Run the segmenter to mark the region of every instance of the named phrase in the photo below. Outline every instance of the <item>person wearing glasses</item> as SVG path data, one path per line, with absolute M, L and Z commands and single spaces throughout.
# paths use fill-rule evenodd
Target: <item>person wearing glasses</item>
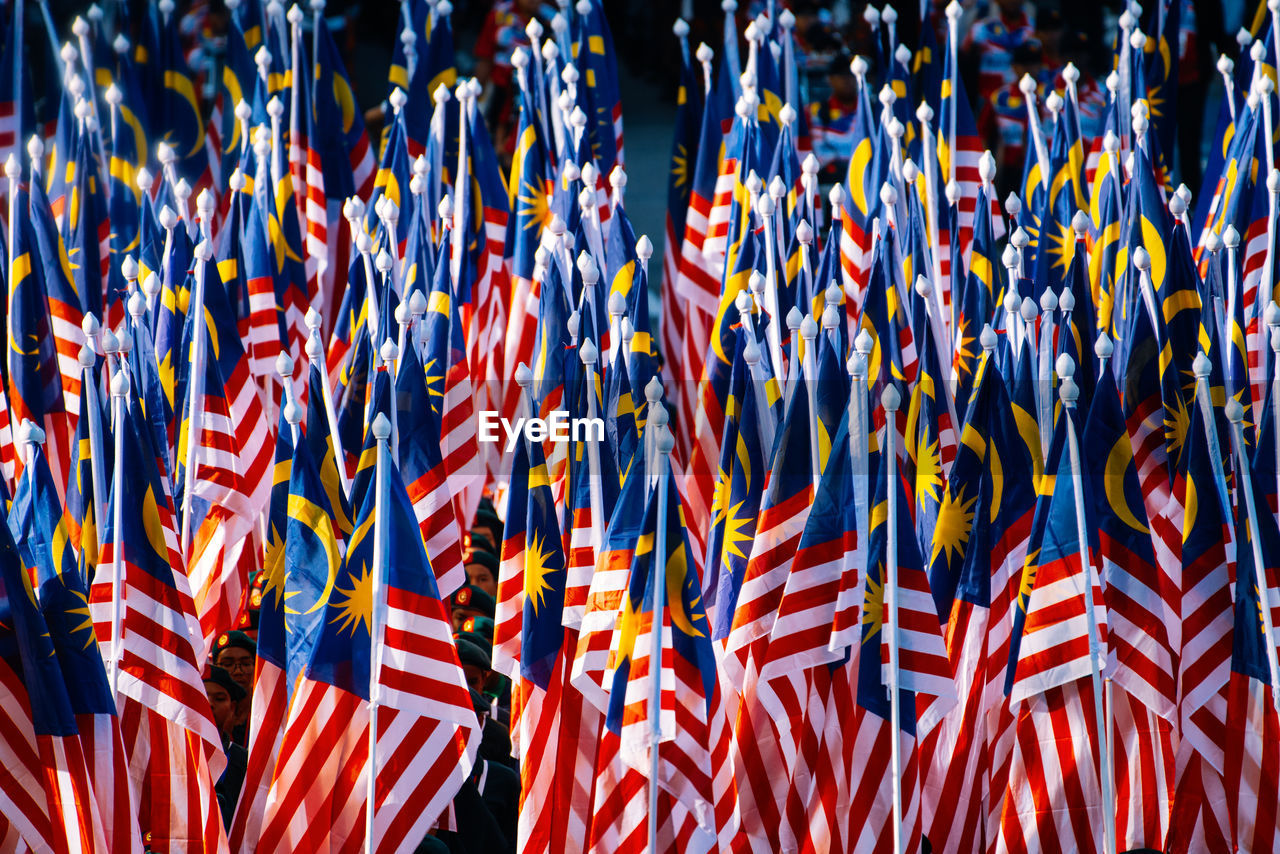
M 231 721 L 230 734 L 233 742 L 247 747 L 247 741 L 256 663 L 256 643 L 243 631 L 233 630 L 220 634 L 214 645 L 214 662 L 227 671 L 234 682 L 243 689 L 244 696 L 236 702 Z

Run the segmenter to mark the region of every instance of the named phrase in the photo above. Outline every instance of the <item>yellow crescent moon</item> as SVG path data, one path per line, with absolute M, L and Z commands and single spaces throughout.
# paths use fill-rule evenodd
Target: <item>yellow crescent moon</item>
M 1003 493 L 1003 467 L 996 444 L 993 442 L 988 444 L 991 462 L 990 466 L 992 483 L 992 501 L 990 511 L 990 521 L 994 522 L 1001 506 Z
M 1186 488 L 1184 503 L 1183 532 L 1183 541 L 1185 544 L 1187 533 L 1194 529 L 1198 508 L 1198 499 L 1197 492 L 1193 478 L 1189 476 L 1185 480 Z
M 1150 271 L 1153 285 L 1159 290 L 1164 282 L 1166 265 L 1166 254 L 1164 244 L 1164 240 L 1156 226 L 1144 216 L 1141 219 L 1142 242 L 1150 257 Z
M 144 532 L 152 549 L 156 555 L 168 560 L 169 556 L 169 550 L 164 534 L 154 490 L 147 489 L 144 500 L 142 517 Z
M 313 606 L 303 613 L 310 614 L 324 607 L 330 597 L 335 583 L 339 561 L 337 553 L 336 539 L 330 517 L 312 502 L 301 496 L 290 495 L 288 503 L 288 515 L 302 523 L 316 535 L 326 554 L 326 560 L 328 567 L 326 587 Z M 372 523 L 370 519 L 362 529 Z M 355 545 L 354 537 L 351 546 Z
M 1124 483 L 1129 457 L 1132 453 L 1127 435 L 1121 435 L 1111 449 L 1106 462 L 1104 476 L 1104 487 L 1108 502 L 1119 519 L 1131 528 L 1144 534 L 1149 533 L 1148 528 L 1140 522 L 1132 512 L 1124 493 Z
M 185 156 L 189 157 L 195 154 L 203 144 L 204 138 L 204 125 L 193 85 L 190 79 L 176 71 L 165 71 L 164 76 L 164 84 L 166 88 L 178 95 L 187 103 L 196 119 L 197 129 L 191 149 Z
M 683 596 L 688 570 L 688 563 L 683 542 L 668 561 L 666 578 L 667 588 L 667 600 L 673 625 L 689 637 L 703 637 L 704 633 L 695 627 L 692 620 L 684 607 Z
M 849 169 L 850 183 L 850 194 L 853 201 L 861 213 L 866 214 L 869 210 L 863 178 L 867 174 L 872 158 L 872 145 L 870 139 L 863 139 L 857 145 L 850 160 Z

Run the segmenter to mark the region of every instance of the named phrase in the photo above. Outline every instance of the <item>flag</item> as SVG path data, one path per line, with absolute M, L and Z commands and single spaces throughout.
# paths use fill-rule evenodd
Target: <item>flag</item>
M 1069 445 L 1080 442 L 1066 432 L 1078 430 L 1074 408 L 1064 408 L 1059 415 L 1039 489 L 1036 514 L 1016 612 L 1009 678 L 1011 707 L 1018 708 L 1012 762 L 1001 823 L 1002 843 L 1011 849 L 1033 847 L 1096 848 L 1104 810 L 1114 808 L 1102 800 L 1102 775 L 1111 770 L 1095 764 L 1094 755 L 1107 756 L 1101 746 L 1104 737 L 1093 714 L 1096 687 L 1106 666 L 1108 635 L 1105 601 L 1100 577 L 1095 576 L 1090 541 L 1081 542 L 1077 532 L 1096 530 L 1082 494 L 1087 485 L 1078 456 L 1070 452 Z M 1062 749 L 1061 732 L 1071 731 L 1071 750 Z M 1085 511 L 1084 520 L 1077 518 L 1077 506 Z
M 370 697 L 377 701 L 374 851 L 412 851 L 433 826 L 471 771 L 480 731 L 453 643 L 445 604 L 439 597 L 409 500 L 394 464 L 384 459 L 389 500 L 379 501 L 378 489 L 369 490 L 356 521 L 345 560 L 332 585 L 333 592 L 321 615 L 315 648 L 292 702 L 263 822 L 258 851 L 285 851 L 363 845 L 370 758 Z M 375 553 L 375 513 L 387 512 L 387 555 Z M 385 573 L 385 598 L 375 601 L 374 573 Z M 379 556 L 387 562 L 385 568 L 374 565 Z M 379 632 L 376 646 L 370 632 Z
M 736 602 L 751 554 L 764 487 L 766 451 L 756 396 L 759 390 L 742 357 L 743 335 L 739 331 L 726 407 L 724 426 L 704 564 L 707 568 L 705 606 L 713 623 L 713 639 L 720 640 L 727 637 L 731 629 Z
M 3 587 L 3 645 L 6 652 L 6 681 L 11 677 L 14 705 L 6 710 L 10 720 L 18 725 L 20 735 L 10 735 L 18 752 L 29 743 L 35 755 L 28 753 L 24 764 L 12 767 L 14 776 L 29 772 L 34 803 L 30 820 L 48 822 L 41 835 L 29 837 L 28 845 L 37 850 L 107 851 L 102 821 L 93 792 L 74 713 L 52 636 L 38 605 L 29 567 L 21 555 L 7 528 L 0 535 L 0 581 Z M 12 822 L 19 817 L 6 811 Z
M 24 217 L 14 228 L 14 245 L 9 248 L 8 305 L 8 341 L 6 371 L 9 386 L 6 400 L 11 425 L 18 425 L 28 419 L 45 430 L 49 448 L 48 459 L 56 482 L 64 483 L 68 457 L 66 450 L 66 411 L 60 374 L 61 360 L 55 342 L 46 294 L 43 286 L 45 257 L 37 238 L 35 223 Z M 15 478 L 21 474 L 24 463 L 20 452 L 15 460 Z M 18 189 L 17 211 L 24 209 L 22 191 Z M 56 231 L 45 235 L 56 239 Z
M 283 618 L 285 630 L 285 684 L 291 698 L 309 660 L 340 570 L 342 556 L 338 546 L 342 525 L 341 517 L 333 511 L 328 492 L 317 469 L 312 441 L 295 442 L 291 464 L 283 552 Z M 320 434 L 319 425 L 313 420 L 309 434 Z
M 606 727 L 618 740 L 618 755 L 626 779 L 635 774 L 649 776 L 651 750 L 658 752 L 658 780 L 648 780 L 671 800 L 667 810 L 687 810 L 697 822 L 690 845 L 724 845 L 733 839 L 731 823 L 732 783 L 727 779 L 728 734 L 707 617 L 700 605 L 700 583 L 692 562 L 679 499 L 672 477 L 661 475 L 644 514 L 645 520 L 615 631 L 618 664 L 612 682 Z M 646 786 L 613 789 L 607 776 L 597 781 L 597 794 L 609 793 L 611 798 L 596 815 L 591 832 L 596 840 L 607 831 L 619 834 L 617 850 L 644 850 L 643 821 Z M 660 681 L 658 710 L 651 707 L 654 678 Z M 664 585 L 664 607 L 657 611 L 655 587 Z M 661 735 L 657 741 L 650 734 L 654 715 L 658 715 Z M 652 660 L 653 632 L 660 632 L 657 647 L 661 661 Z M 624 791 L 630 793 L 627 803 L 614 812 Z M 676 843 L 663 841 L 659 840 L 664 849 Z
M 427 375 L 418 356 L 417 346 L 409 346 L 401 356 L 395 381 L 397 416 L 399 464 L 406 480 L 406 487 L 436 579 L 438 589 L 451 593 L 466 583 L 463 561 L 461 526 L 454 510 L 448 476 L 442 457 L 440 438 L 440 417 L 433 411 Z
M 107 511 L 101 566 L 113 569 L 96 574 L 90 589 L 90 612 L 109 672 L 117 673 L 116 703 L 121 709 L 121 726 L 129 761 L 131 784 L 138 796 L 139 824 L 155 845 L 174 850 L 226 851 L 226 839 L 212 786 L 221 773 L 226 762 L 202 682 L 195 644 L 201 633 L 174 526 L 172 502 L 156 464 L 157 452 L 151 445 L 136 396 L 126 407 L 118 431 L 123 450 L 115 465 L 111 503 Z
M 1263 851 L 1274 847 L 1279 830 L 1275 806 L 1275 771 L 1280 761 L 1276 738 L 1280 733 L 1271 663 L 1276 660 L 1276 615 L 1280 599 L 1274 562 L 1280 542 L 1274 518 L 1259 500 L 1258 481 L 1237 476 L 1234 493 L 1236 506 L 1235 539 L 1238 545 L 1233 619 L 1231 672 L 1228 690 L 1228 724 L 1225 754 L 1224 781 L 1234 796 L 1235 842 L 1241 851 Z M 1271 637 L 1265 631 L 1263 608 L 1270 610 Z M 1262 556 L 1263 567 L 1256 564 L 1258 554 Z M 1253 490 L 1252 497 L 1244 493 L 1246 487 Z
M 58 513 L 56 491 L 39 446 L 34 450 L 36 463 L 19 485 L 10 517 L 10 526 L 22 540 L 39 590 L 40 608 L 54 646 L 76 723 L 98 815 L 101 819 L 107 850 L 141 852 L 141 843 L 116 708 L 89 615 L 88 590 L 84 577 L 85 570 L 95 566 L 81 559 L 79 565 L 67 547 L 69 538 L 64 516 Z M 80 808 L 93 813 L 85 804 Z
M 962 255 L 967 261 L 976 217 L 980 208 L 978 204 L 978 191 L 980 183 L 978 167 L 982 152 L 981 143 L 959 69 L 953 64 L 960 47 L 953 42 L 949 31 L 940 83 L 939 112 L 937 139 L 937 159 L 944 186 L 954 181 L 960 189 L 956 238 Z
M 267 516 L 267 536 L 264 548 L 262 598 L 260 603 L 246 770 L 233 820 L 228 830 L 229 846 L 235 851 L 252 850 L 258 839 L 272 776 L 279 752 L 288 705 L 290 689 L 286 681 L 287 649 L 285 614 L 285 539 L 289 516 L 290 485 L 295 439 L 282 407 L 275 438 L 270 500 Z

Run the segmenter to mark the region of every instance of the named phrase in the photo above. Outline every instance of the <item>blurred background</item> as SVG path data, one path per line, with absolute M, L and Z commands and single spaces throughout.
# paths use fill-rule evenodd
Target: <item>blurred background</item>
M 983 142 L 998 158 L 1000 199 L 1018 183 L 1026 150 L 1027 111 L 1017 82 L 1026 74 L 1035 79 L 1041 97 L 1062 85 L 1061 72 L 1069 61 L 1082 72 L 1078 88 L 1086 150 L 1100 127 L 1117 21 L 1124 8 L 1120 0 L 1023 3 L 1012 0 L 968 0 L 962 4 L 960 69 Z M 662 234 L 680 60 L 679 44 L 670 29 L 678 16 L 690 23 L 690 50 L 703 41 L 719 55 L 723 47 L 724 15 L 720 0 L 603 0 L 618 54 L 626 145 L 626 167 L 632 178 L 626 204 L 638 233 Z M 868 60 L 873 78 L 880 57 L 881 31 L 894 15 L 897 40 L 919 52 L 947 44 L 942 3 L 912 0 L 893 9 L 845 0 L 750 0 L 734 8 L 737 33 L 760 14 L 789 9 L 794 17 L 800 90 L 824 185 L 843 177 L 858 89 L 849 64 L 854 55 Z M 1181 117 L 1172 164 L 1174 181 L 1198 190 L 1222 90 L 1217 57 L 1238 54 L 1237 32 L 1242 28 L 1259 30 L 1267 8 L 1240 0 L 1183 0 L 1178 41 L 1178 97 Z M 510 58 L 514 49 L 529 42 L 525 29 L 535 17 L 549 30 L 558 6 L 533 0 L 457 0 L 452 12 L 459 75 L 476 77 L 485 86 L 481 102 L 505 171 L 513 145 L 516 114 Z M 388 69 L 405 20 L 402 4 L 393 0 L 328 0 L 324 13 L 339 44 L 373 140 L 377 138 L 389 92 Z M 203 81 L 206 111 L 212 103 L 231 0 L 177 2 L 190 63 Z M 75 0 L 50 0 L 45 8 L 61 33 L 88 7 Z M 130 5 L 132 20 L 141 20 L 145 0 L 101 0 L 106 15 L 121 1 Z M 28 27 L 27 44 L 44 37 L 41 26 Z M 40 4 L 27 0 L 31 22 L 42 13 Z M 35 68 L 36 93 L 46 91 Z M 1133 4 L 1136 20 L 1143 20 L 1138 4 Z

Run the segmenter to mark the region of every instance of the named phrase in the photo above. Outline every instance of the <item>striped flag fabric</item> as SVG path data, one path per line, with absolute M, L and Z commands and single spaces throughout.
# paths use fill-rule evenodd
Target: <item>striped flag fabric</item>
M 124 409 L 119 429 L 123 454 L 116 461 L 100 566 L 110 569 L 94 576 L 89 598 L 90 613 L 108 671 L 113 676 L 124 742 L 129 758 L 131 783 L 139 798 L 139 825 L 154 843 L 175 850 L 227 851 L 226 837 L 212 787 L 226 763 L 201 679 L 197 645 L 202 635 L 174 526 L 172 502 L 155 463 L 157 453 L 150 443 L 137 396 Z
M 31 733 L 27 746 L 33 749 L 24 766 L 15 766 L 14 772 L 30 771 L 33 798 L 46 801 L 33 809 L 33 819 L 44 813 L 49 823 L 42 836 L 28 837 L 27 844 L 37 850 L 107 851 L 106 839 L 74 713 L 54 643 L 37 601 L 30 570 L 7 529 L 0 533 L 0 579 L 3 583 L 4 646 L 18 666 L 11 672 L 18 678 L 14 708 L 8 712 L 21 728 Z
M 424 551 L 406 491 L 393 464 L 386 463 L 390 502 L 379 503 L 376 489 L 368 491 L 323 616 L 315 648 L 291 704 L 263 822 L 258 851 L 285 851 L 357 847 L 365 843 L 370 741 L 371 700 L 377 703 L 377 768 L 374 798 L 373 850 L 410 852 L 433 826 L 471 770 L 479 729 L 450 635 L 449 620 Z M 388 513 L 387 570 L 375 565 L 375 514 Z M 386 572 L 385 600 L 374 601 L 374 573 Z M 375 652 L 371 631 L 376 627 L 383 637 Z
M 291 472 L 295 438 L 282 406 L 275 439 L 270 501 L 267 520 L 268 537 L 264 550 L 264 582 L 259 612 L 248 749 L 244 781 L 228 836 L 230 848 L 235 851 L 252 850 L 258 840 L 262 817 L 280 747 L 290 692 L 286 679 L 287 648 L 285 616 L 285 588 L 286 582 L 285 541 L 289 512 Z
M 727 767 L 729 733 L 706 615 L 699 605 L 700 586 L 692 561 L 678 493 L 670 476 L 660 476 L 646 508 L 644 530 L 638 542 L 615 632 L 618 661 L 612 680 L 606 726 L 618 739 L 618 756 L 625 770 L 639 773 L 692 815 L 696 824 L 689 844 L 725 846 L 733 842 L 732 806 L 733 786 Z M 647 793 L 647 785 L 631 792 L 629 804 L 608 803 L 622 808 L 621 812 L 598 811 L 593 825 L 617 826 Z M 618 850 L 647 850 L 642 829 L 618 840 Z M 672 594 L 658 613 L 654 589 L 659 583 Z M 651 708 L 653 679 L 659 679 L 659 708 Z M 658 780 L 649 777 L 653 751 L 657 751 Z M 656 741 L 650 729 L 655 714 L 661 723 Z M 660 830 L 659 844 L 666 850 L 677 840 L 663 841 Z M 661 662 L 652 660 L 653 648 L 660 650 Z

